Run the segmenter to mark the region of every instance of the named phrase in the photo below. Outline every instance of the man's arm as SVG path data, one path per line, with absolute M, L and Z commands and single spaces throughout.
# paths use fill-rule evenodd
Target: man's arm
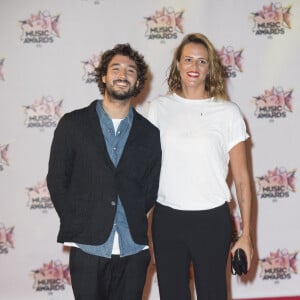
M 60 121 L 56 129 L 55 130 L 50 152 L 49 164 L 48 166 L 47 183 L 51 198 L 54 206 L 60 218 L 62 217 L 64 208 L 66 194 L 70 181 L 72 169 L 73 154 L 70 145 L 70 135 L 71 133 L 68 129 L 68 120 L 66 114 Z
M 146 178 L 146 212 L 148 212 L 153 206 L 154 205 L 157 198 L 158 189 L 159 185 L 159 181 L 161 165 L 161 146 L 160 142 L 159 131 L 155 137 L 153 144 L 153 158 L 150 163 Z

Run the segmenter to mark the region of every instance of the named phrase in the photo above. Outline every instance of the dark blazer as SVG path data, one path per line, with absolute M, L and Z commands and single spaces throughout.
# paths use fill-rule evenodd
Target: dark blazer
M 117 196 L 119 195 L 125 210 L 131 234 L 134 241 L 139 244 L 147 244 L 147 213 L 155 203 L 158 187 L 161 162 L 161 150 L 159 130 L 141 115 L 134 110 L 133 123 L 119 163 L 116 168 L 110 159 L 96 110 L 96 100 L 87 107 L 65 114 L 61 119 L 54 133 L 50 154 L 47 182 L 52 201 L 60 219 L 60 228 L 57 240 L 61 242 L 74 242 L 93 245 L 105 243 L 111 231 L 116 211 Z

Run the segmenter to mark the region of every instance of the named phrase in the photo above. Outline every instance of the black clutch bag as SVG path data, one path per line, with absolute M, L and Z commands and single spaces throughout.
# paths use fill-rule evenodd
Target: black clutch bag
M 247 258 L 245 253 L 243 249 L 239 248 L 235 251 L 235 252 L 232 258 L 231 263 L 231 273 L 234 275 L 238 275 L 240 276 L 247 273 Z

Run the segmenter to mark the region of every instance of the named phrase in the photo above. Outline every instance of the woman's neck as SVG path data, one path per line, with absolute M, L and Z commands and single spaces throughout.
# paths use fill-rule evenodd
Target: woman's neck
M 206 90 L 192 89 L 182 89 L 182 90 L 177 92 L 178 95 L 184 98 L 193 100 L 193 99 L 197 100 L 202 99 L 207 99 L 211 96 L 209 94 Z

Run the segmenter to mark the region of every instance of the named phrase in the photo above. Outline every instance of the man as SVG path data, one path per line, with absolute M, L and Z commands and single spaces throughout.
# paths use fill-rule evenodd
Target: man
M 76 300 L 97 300 L 101 299 L 118 300 L 141 300 L 150 257 L 147 236 L 147 214 L 154 204 L 157 194 L 161 161 L 161 149 L 158 129 L 139 114 L 131 106 L 131 100 L 140 93 L 146 80 L 147 66 L 142 56 L 128 44 L 118 44 L 114 48 L 103 53 L 100 64 L 96 70 L 96 76 L 100 92 L 104 95 L 104 99 L 94 101 L 87 107 L 65 114 L 60 121 L 55 131 L 51 149 L 47 181 L 52 201 L 60 219 L 60 229 L 57 241 L 72 246 L 70 253 L 70 269 L 73 292 Z

